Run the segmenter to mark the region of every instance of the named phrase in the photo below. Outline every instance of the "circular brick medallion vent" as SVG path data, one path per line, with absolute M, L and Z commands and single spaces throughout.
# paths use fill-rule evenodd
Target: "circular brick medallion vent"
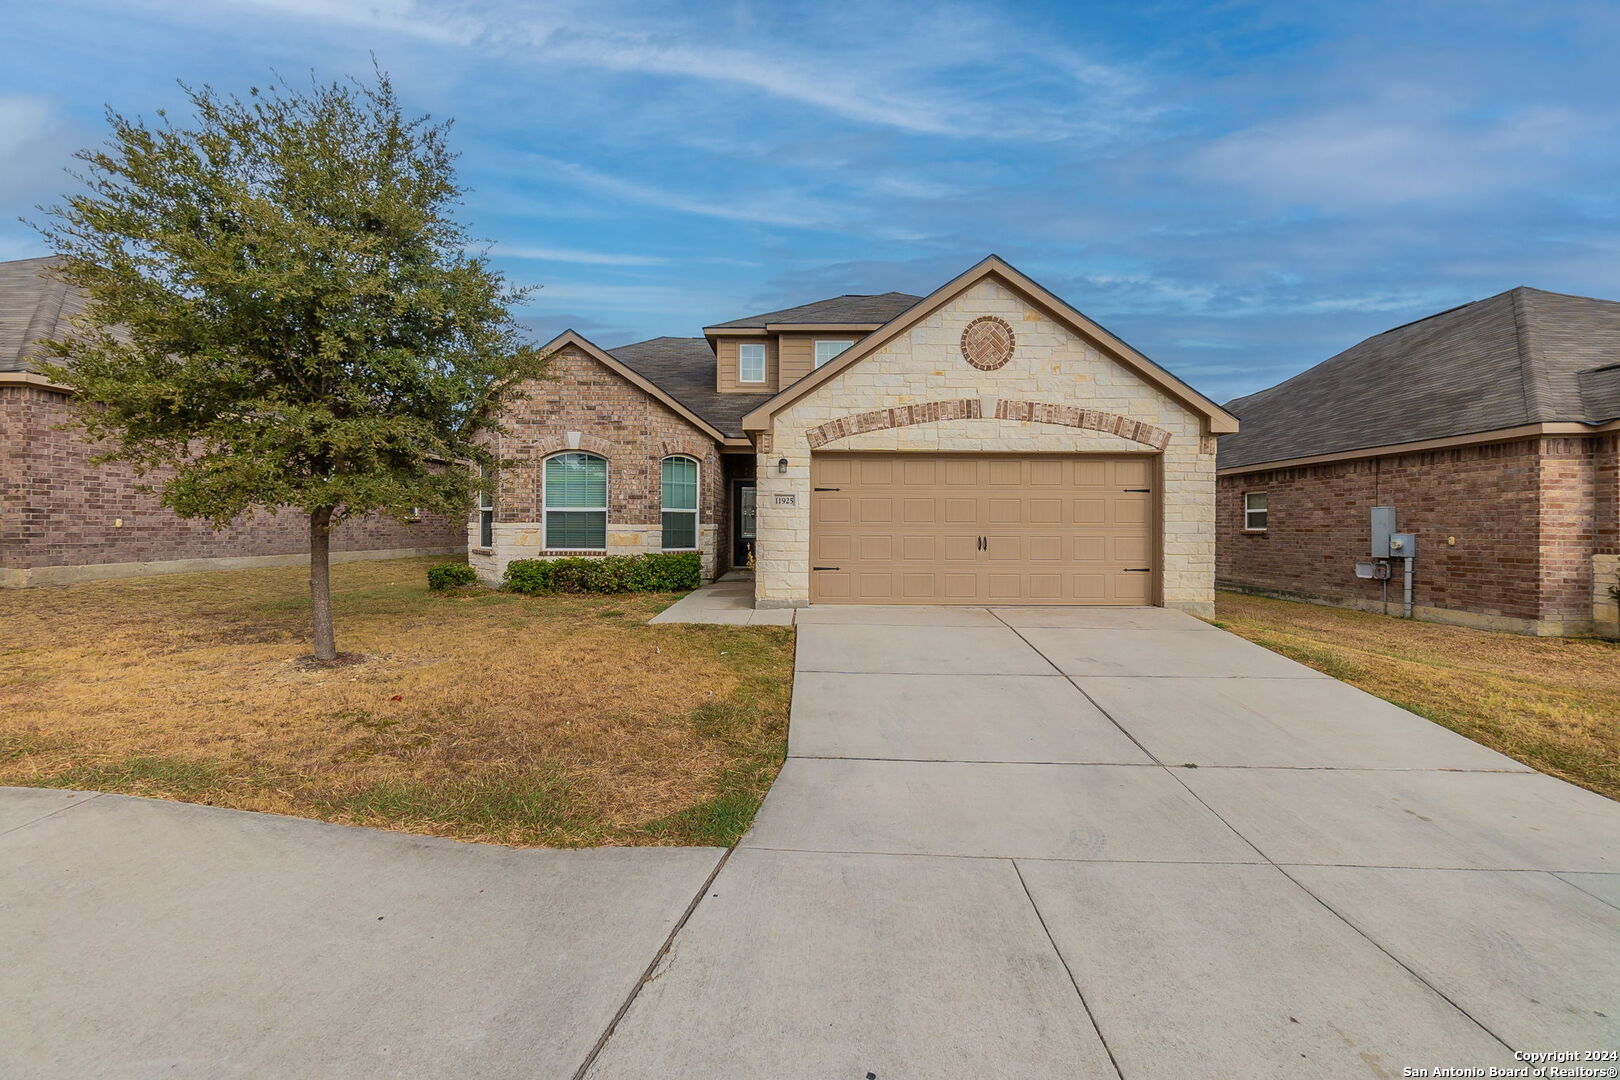
M 970 365 L 981 370 L 990 371 L 998 369 L 1011 360 L 1015 346 L 1015 337 L 1009 324 L 1001 318 L 993 316 L 982 316 L 973 320 L 965 327 L 961 336 L 960 348 L 963 356 Z

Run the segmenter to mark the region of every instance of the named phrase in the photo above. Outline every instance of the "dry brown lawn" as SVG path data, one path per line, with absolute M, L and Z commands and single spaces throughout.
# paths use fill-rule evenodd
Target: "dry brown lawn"
M 523 597 L 484 591 L 438 596 L 425 588 L 425 559 L 335 565 L 333 586 L 339 648 L 365 657 L 349 667 L 307 667 L 307 570 L 296 568 L 181 575 L 0 592 L 0 785 L 70 787 L 159 797 L 513 845 L 730 843 L 746 829 L 785 752 L 793 641 L 788 628 L 646 626 L 645 620 L 675 598 L 668 595 Z
M 1234 593 L 1221 593 L 1216 601 L 1218 625 L 1395 703 L 1540 770 L 1614 798 L 1620 798 L 1620 644 L 1592 639 L 1540 638 L 1478 630 Z

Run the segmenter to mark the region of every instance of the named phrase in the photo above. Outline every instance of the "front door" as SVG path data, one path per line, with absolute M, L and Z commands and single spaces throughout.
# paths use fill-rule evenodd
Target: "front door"
M 732 519 L 733 523 L 733 566 L 740 569 L 750 568 L 752 564 L 756 532 L 756 493 L 755 480 L 735 480 L 733 487 Z

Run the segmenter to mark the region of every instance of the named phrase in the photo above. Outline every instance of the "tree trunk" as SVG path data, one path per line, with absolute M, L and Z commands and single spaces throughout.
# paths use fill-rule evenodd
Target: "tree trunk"
M 318 660 L 333 661 L 337 657 L 332 619 L 330 591 L 329 554 L 332 508 L 321 508 L 310 513 L 310 585 L 314 656 Z

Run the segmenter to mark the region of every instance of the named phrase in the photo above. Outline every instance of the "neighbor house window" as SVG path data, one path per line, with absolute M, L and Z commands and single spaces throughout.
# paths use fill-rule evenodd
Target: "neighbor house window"
M 1266 531 L 1268 527 L 1268 495 L 1263 492 L 1245 492 L 1244 497 L 1244 531 Z
M 817 368 L 825 364 L 853 345 L 852 340 L 817 340 L 814 347 L 815 351 L 814 361 Z
M 675 456 L 663 459 L 661 483 L 662 493 L 662 547 L 666 550 L 691 550 L 697 547 L 699 468 L 697 461 L 689 457 Z
M 494 502 L 493 491 L 481 490 L 478 495 L 479 547 L 488 549 L 493 547 Z M 490 481 L 492 476 L 491 471 L 486 469 L 483 475 L 486 483 Z
M 746 383 L 764 383 L 766 376 L 766 345 L 756 344 L 740 344 L 738 348 L 739 382 Z
M 544 546 L 549 549 L 606 550 L 607 490 L 607 461 L 593 454 L 572 452 L 555 455 L 547 459 L 544 468 Z

